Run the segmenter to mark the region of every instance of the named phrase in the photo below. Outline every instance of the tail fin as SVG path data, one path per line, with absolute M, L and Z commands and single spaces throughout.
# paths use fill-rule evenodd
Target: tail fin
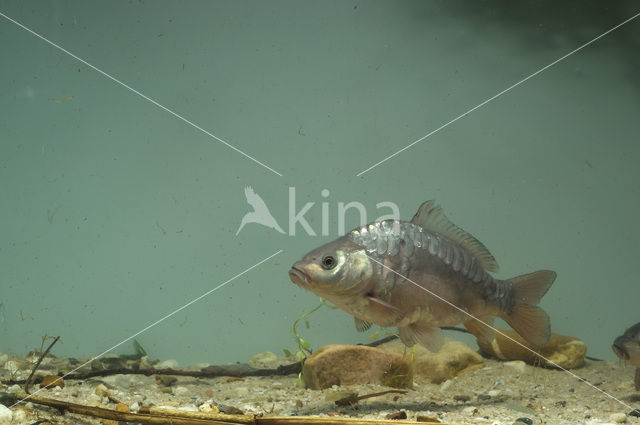
M 516 277 L 509 280 L 513 285 L 513 293 L 514 305 L 511 313 L 502 315 L 502 317 L 513 329 L 532 345 L 537 348 L 541 348 L 548 343 L 550 336 L 550 319 L 546 312 L 537 306 L 540 300 L 553 283 L 556 277 L 556 273 L 549 270 L 542 270 L 536 272 Z

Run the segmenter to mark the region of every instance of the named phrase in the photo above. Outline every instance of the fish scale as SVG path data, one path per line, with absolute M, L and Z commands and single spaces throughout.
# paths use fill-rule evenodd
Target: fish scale
M 431 255 L 436 256 L 455 271 L 470 279 L 476 284 L 489 278 L 493 279 L 478 264 L 474 256 L 469 253 L 465 248 L 445 239 L 439 235 L 423 229 L 412 223 L 395 220 L 384 220 L 359 227 L 348 233 L 351 240 L 365 248 L 369 254 L 386 255 L 394 256 L 400 254 L 408 256 L 414 255 L 414 248 L 426 249 Z

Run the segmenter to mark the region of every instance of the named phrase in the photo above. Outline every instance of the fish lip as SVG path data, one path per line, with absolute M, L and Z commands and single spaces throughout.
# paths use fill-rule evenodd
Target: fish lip
M 291 280 L 296 284 L 300 286 L 304 286 L 309 284 L 309 278 L 307 274 L 302 270 L 294 265 L 289 271 L 289 275 Z

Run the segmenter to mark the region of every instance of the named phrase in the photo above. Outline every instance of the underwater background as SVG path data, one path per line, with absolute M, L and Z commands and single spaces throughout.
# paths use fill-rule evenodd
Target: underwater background
M 22 355 L 40 347 L 43 334 L 62 336 L 54 354 L 84 358 L 98 355 L 153 324 L 136 338 L 152 358 L 175 358 L 182 364 L 245 361 L 255 352 L 295 350 L 292 322 L 319 303 L 318 297 L 295 286 L 286 274 L 291 264 L 311 249 L 339 236 L 340 203 L 360 202 L 371 221 L 392 211 L 378 203 L 393 203 L 408 221 L 422 201 L 436 198 L 452 221 L 481 240 L 499 261 L 501 279 L 548 267 L 559 275 L 540 305 L 552 316 L 552 331 L 584 339 L 592 356 L 613 360 L 611 342 L 640 318 L 638 277 L 640 182 L 640 20 L 636 18 L 466 115 L 460 116 L 639 12 L 639 2 L 520 2 L 515 5 L 497 1 L 19 1 L 0 1 L 0 352 Z M 314 349 L 330 343 L 367 342 L 369 335 L 356 332 L 352 318 L 342 311 L 322 308 L 299 330 Z M 263 200 L 284 232 L 249 222 L 237 233 L 249 206 L 244 192 L 249 185 Z M 361 223 L 356 209 L 347 210 L 346 231 Z M 158 320 L 223 283 L 228 283 L 155 325 Z M 428 134 L 433 134 L 370 170 L 374 165 Z M 131 340 L 115 348 L 116 353 L 132 353 Z M 64 49 L 66 53 L 22 27 L 17 22 Z M 273 254 L 266 262 L 228 281 Z M 299 212 L 309 225 L 294 220 Z

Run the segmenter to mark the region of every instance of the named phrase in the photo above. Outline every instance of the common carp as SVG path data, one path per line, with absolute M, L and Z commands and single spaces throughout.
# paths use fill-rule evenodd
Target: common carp
M 486 247 L 474 237 L 452 223 L 433 200 L 422 204 L 411 221 L 386 220 L 361 226 L 341 237 L 310 252 L 292 266 L 288 274 L 294 283 L 328 300 L 353 316 L 358 331 L 366 331 L 373 323 L 385 327 L 397 327 L 401 340 L 408 346 L 419 343 L 432 351 L 438 351 L 444 342 L 440 326 L 453 326 L 461 323 L 481 341 L 490 342 L 493 338 L 493 329 L 480 322 L 476 318 L 490 325 L 494 317 L 500 317 L 534 347 L 542 347 L 548 342 L 550 334 L 550 318 L 537 304 L 555 280 L 556 272 L 543 270 L 506 280 L 495 279 L 490 273 L 498 271 L 498 264 Z

